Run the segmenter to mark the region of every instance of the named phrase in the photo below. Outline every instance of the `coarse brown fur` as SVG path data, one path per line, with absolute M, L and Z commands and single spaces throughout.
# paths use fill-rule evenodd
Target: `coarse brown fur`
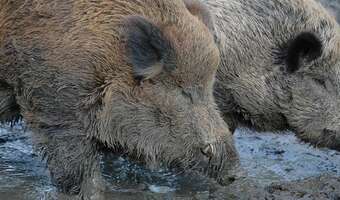
M 213 97 L 213 88 L 214 78 L 219 62 L 219 53 L 209 29 L 201 22 L 209 22 L 207 10 L 192 1 L 186 7 L 182 0 L 104 0 L 100 1 L 66 0 L 14 0 L 0 0 L 0 120 L 11 121 L 20 114 L 33 132 L 36 147 L 42 150 L 47 159 L 53 181 L 64 192 L 79 192 L 83 195 L 90 192 L 88 186 L 94 185 L 95 175 L 99 173 L 99 159 L 100 151 L 103 147 L 122 150 L 128 154 L 144 160 L 147 165 L 154 167 L 162 165 L 184 169 L 204 167 L 209 175 L 214 176 L 228 164 L 224 160 L 237 160 L 231 135 L 216 108 Z M 192 15 L 188 10 L 194 11 Z
M 267 131 L 292 130 L 296 132 L 297 136 L 320 147 L 327 147 L 340 150 L 340 28 L 334 18 L 318 3 L 312 0 L 209 0 L 205 0 L 211 12 L 215 14 L 216 39 L 221 53 L 221 64 L 218 71 L 215 92 L 218 104 L 232 132 L 238 126 L 246 126 L 255 128 L 261 131 Z

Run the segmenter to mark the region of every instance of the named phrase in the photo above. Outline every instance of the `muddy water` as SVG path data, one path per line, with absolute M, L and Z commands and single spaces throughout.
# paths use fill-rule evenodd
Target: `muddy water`
M 292 181 L 310 177 L 314 177 L 326 173 L 331 173 L 335 176 L 340 174 L 340 153 L 325 149 L 316 149 L 306 144 L 301 144 L 292 133 L 257 133 L 244 129 L 238 129 L 235 135 L 237 149 L 240 153 L 241 163 L 242 167 L 248 172 L 248 179 L 254 181 L 257 185 L 266 186 L 280 181 Z M 102 169 L 105 177 L 111 184 L 106 194 L 106 199 L 210 199 L 212 195 L 219 195 L 214 193 L 221 189 L 216 184 L 202 177 L 182 174 L 178 175 L 168 171 L 152 171 L 145 169 L 139 165 L 120 157 L 111 156 L 102 163 Z M 69 197 L 59 194 L 50 182 L 50 178 L 44 162 L 33 151 L 29 131 L 25 131 L 22 125 L 17 125 L 13 127 L 3 126 L 0 130 L 0 200 L 18 200 L 25 199 L 29 200 L 42 199 L 72 199 L 75 197 Z M 220 197 L 225 198 L 225 193 Z

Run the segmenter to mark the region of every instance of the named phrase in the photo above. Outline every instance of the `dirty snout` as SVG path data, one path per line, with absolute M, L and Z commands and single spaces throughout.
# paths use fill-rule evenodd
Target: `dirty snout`
M 191 147 L 194 153 L 195 151 L 193 158 L 191 162 L 188 166 L 188 168 L 199 171 L 204 174 L 217 179 L 223 170 L 227 170 L 229 165 L 237 160 L 237 154 L 234 145 L 232 135 L 228 129 L 225 123 L 221 118 L 219 114 L 216 109 L 210 108 L 207 109 L 202 106 L 197 106 L 192 109 L 192 112 L 187 113 L 185 118 L 188 123 L 182 123 L 186 125 L 190 124 L 192 135 L 195 139 Z

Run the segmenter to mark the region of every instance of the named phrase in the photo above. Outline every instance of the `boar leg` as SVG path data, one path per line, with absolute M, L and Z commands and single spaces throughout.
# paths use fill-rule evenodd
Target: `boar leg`
M 33 138 L 38 148 L 42 150 L 43 156 L 47 159 L 48 168 L 52 177 L 52 181 L 62 193 L 77 194 L 83 198 L 80 199 L 89 199 L 85 196 L 91 196 L 98 195 L 98 193 L 102 192 L 104 183 L 100 174 L 99 157 L 99 146 L 96 142 L 89 139 L 84 135 L 81 135 L 81 131 L 78 129 L 66 129 L 63 127 L 55 127 L 42 130 L 33 131 Z
M 14 93 L 12 89 L 5 83 L 0 81 L 0 122 L 15 122 L 19 120 L 20 118 L 20 110 L 18 105 L 16 102 Z

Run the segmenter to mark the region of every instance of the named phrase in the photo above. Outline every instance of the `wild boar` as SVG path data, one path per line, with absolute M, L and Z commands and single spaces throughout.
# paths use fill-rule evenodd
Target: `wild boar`
M 262 131 L 294 130 L 298 137 L 319 147 L 328 147 L 333 149 L 340 150 L 340 37 L 340 29 L 334 17 L 329 14 L 320 4 L 312 0 L 274 0 L 270 1 L 264 0 L 207 0 L 208 7 L 215 17 L 215 36 L 221 55 L 221 63 L 218 70 L 215 91 L 216 100 L 231 131 L 241 125 L 255 128 Z
M 21 116 L 33 132 L 34 142 L 46 157 L 53 181 L 63 192 L 85 194 L 99 170 L 99 160 L 102 149 L 118 150 L 143 161 L 150 167 L 166 166 L 182 169 L 201 169 L 214 178 L 233 158 L 237 159 L 232 137 L 215 104 L 213 96 L 213 85 L 220 58 L 210 30 L 211 19 L 207 8 L 200 2 L 176 0 L 104 0 L 100 1 L 64 0 L 35 0 L 31 1 L 17 0 L 0 0 L 0 98 L 0 120 L 10 121 Z

